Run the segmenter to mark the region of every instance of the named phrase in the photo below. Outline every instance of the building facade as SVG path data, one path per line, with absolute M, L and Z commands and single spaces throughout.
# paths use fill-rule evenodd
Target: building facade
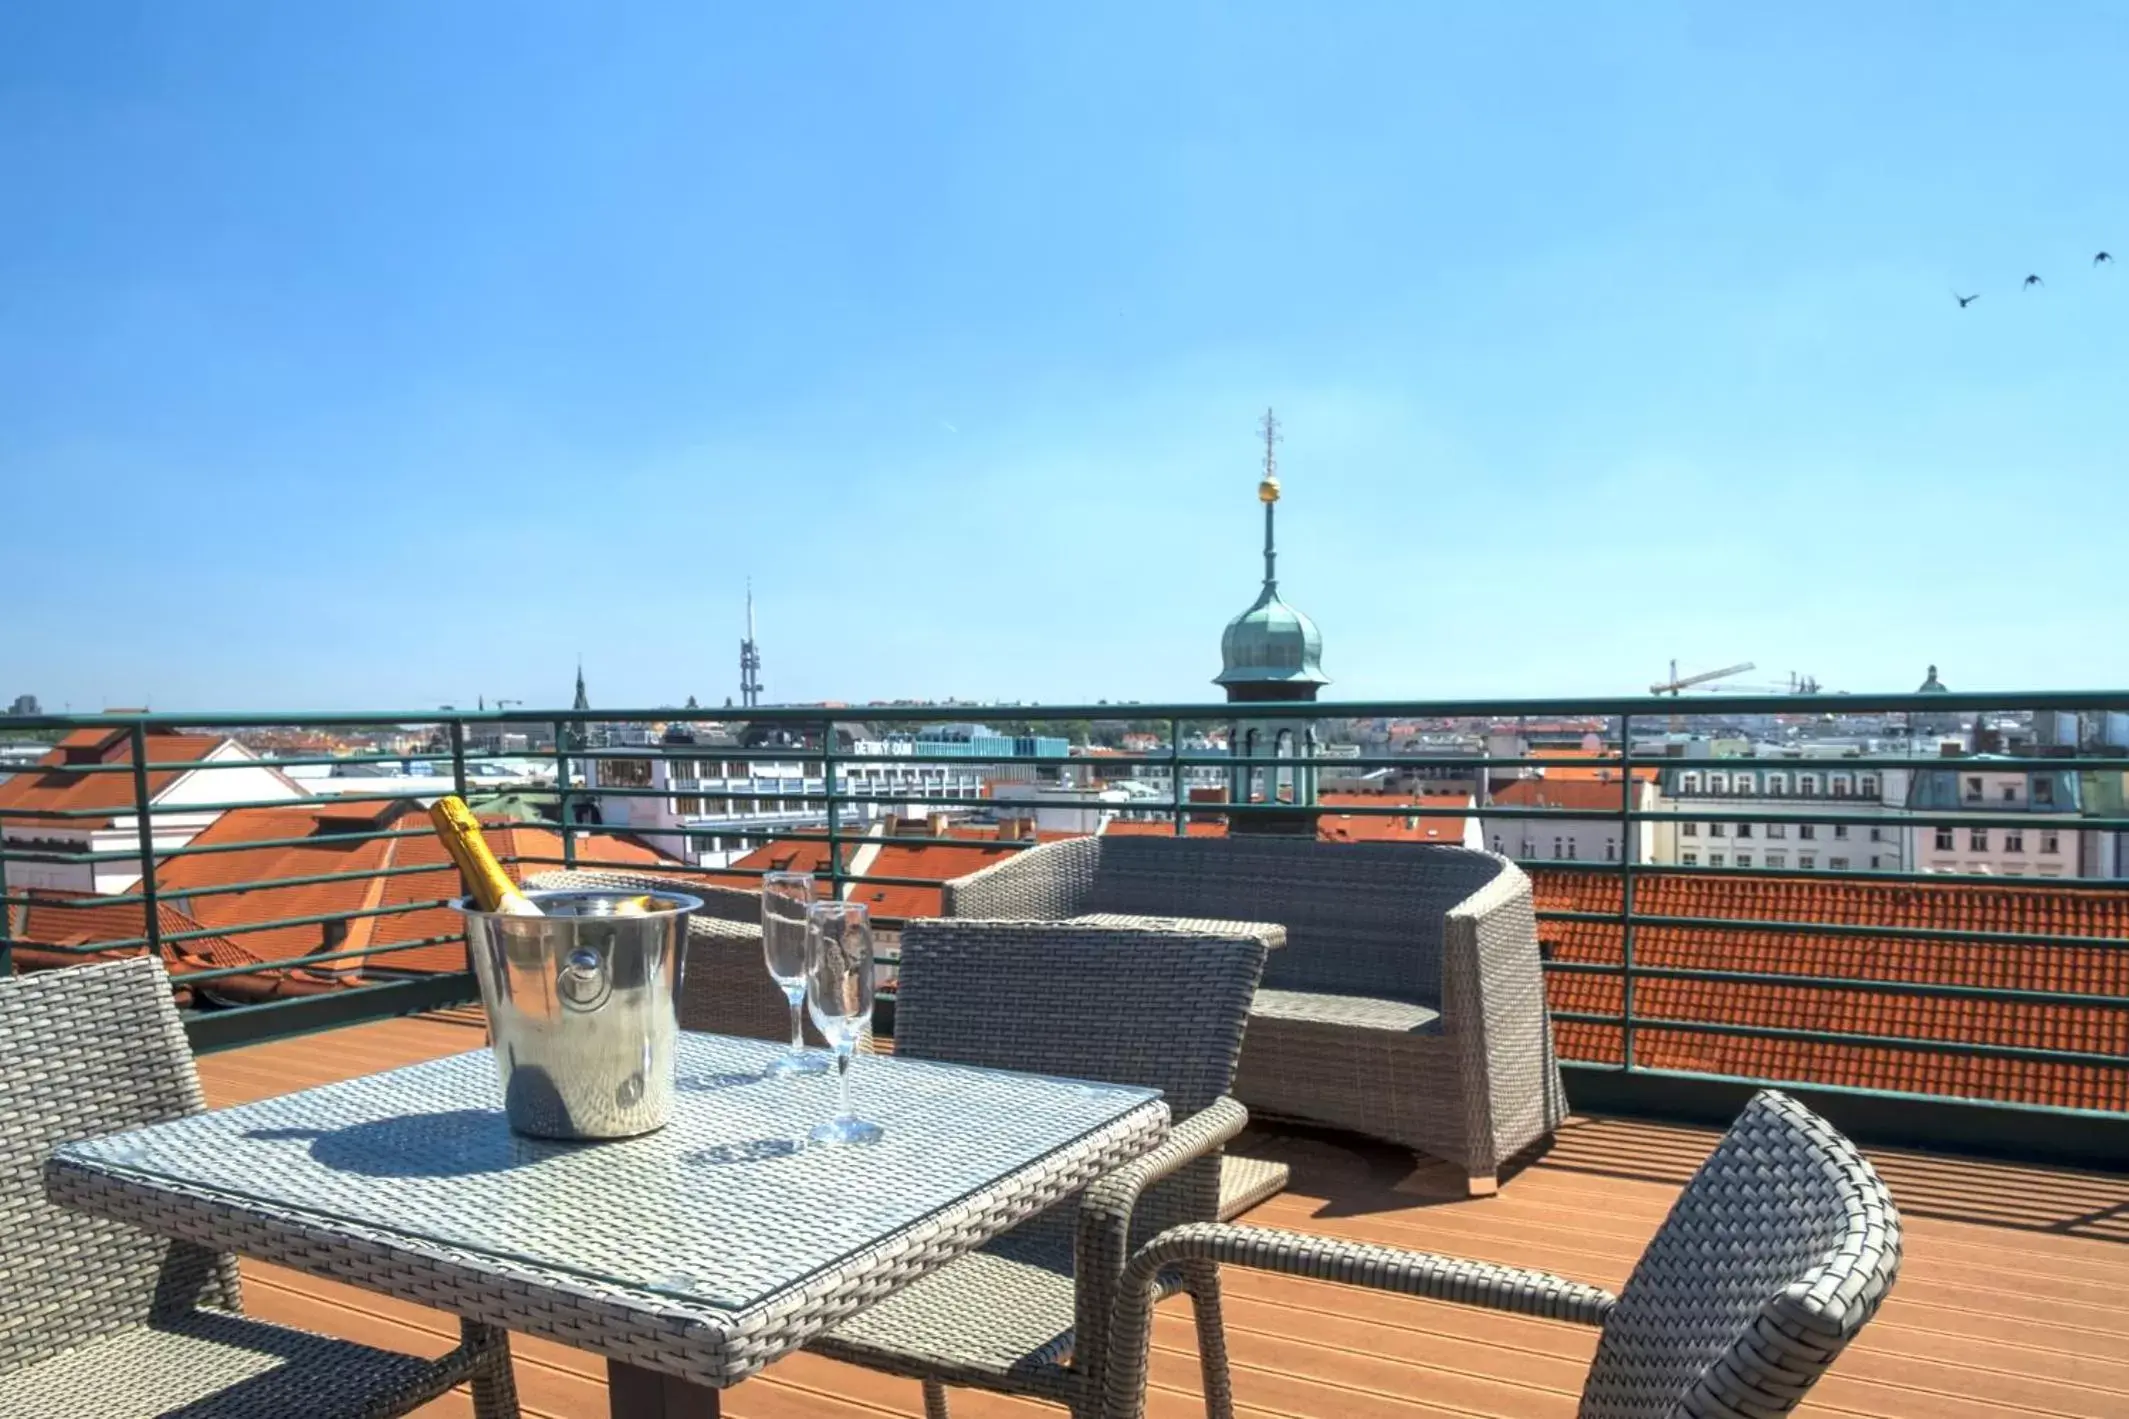
M 1490 796 L 1489 807 L 1577 814 L 1573 817 L 1502 816 L 1481 811 L 1480 830 L 1485 846 L 1493 852 L 1523 861 L 1619 862 L 1626 844 L 1632 843 L 1631 861 L 1642 863 L 1653 861 L 1656 823 L 1641 820 L 1627 825 L 1619 817 L 1597 818 L 1579 816 L 1592 813 L 1620 814 L 1623 805 L 1620 780 L 1613 774 L 1600 778 L 1556 779 L 1532 776 L 1503 783 Z M 1656 783 L 1637 777 L 1632 784 L 1634 808 L 1641 811 L 1653 807 L 1658 799 Z
M 1662 808 L 1682 815 L 1678 821 L 1659 823 L 1649 839 L 1653 862 L 1684 867 L 1894 872 L 1912 870 L 1911 830 L 1904 813 L 1905 771 L 1834 759 L 1739 759 L 1662 770 L 1659 780 Z M 1813 815 L 1870 818 L 1870 822 L 1827 822 Z M 1695 806 L 1725 815 L 1725 819 L 1690 817 Z M 1726 821 L 1739 813 L 1752 815 L 1747 820 Z
M 2083 869 L 2084 834 L 2079 829 L 2082 800 L 2080 775 L 2073 770 L 2032 772 L 1991 768 L 1989 755 L 1948 757 L 1945 768 L 1915 772 L 1906 803 L 1912 810 L 1951 816 L 1952 821 L 1912 828 L 1918 870 L 2016 877 L 2076 877 Z M 2010 816 L 2030 820 L 2030 825 L 2007 826 L 1999 821 Z
M 594 761 L 594 800 L 599 824 L 628 831 L 659 849 L 701 867 L 724 867 L 767 843 L 775 832 L 826 831 L 828 786 L 821 758 L 796 756 L 788 760 L 720 758 L 712 747 L 698 754 L 681 753 L 647 758 L 602 758 Z M 857 834 L 886 817 L 919 818 L 953 807 L 931 799 L 966 801 L 975 809 L 985 797 L 987 777 L 983 765 L 892 761 L 920 753 L 915 739 L 855 742 L 851 752 L 883 761 L 837 764 L 838 828 Z M 599 794 L 598 788 L 630 790 Z

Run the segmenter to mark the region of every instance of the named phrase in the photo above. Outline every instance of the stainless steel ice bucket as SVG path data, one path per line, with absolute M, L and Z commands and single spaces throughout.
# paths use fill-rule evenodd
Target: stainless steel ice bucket
M 471 957 L 488 1016 L 509 1126 L 520 1134 L 557 1139 L 611 1139 L 643 1134 L 662 1127 L 668 1119 L 674 1080 L 678 988 L 688 914 L 701 906 L 700 900 L 674 893 L 557 890 L 527 892 L 544 914 L 520 916 L 480 911 L 470 898 L 454 903 L 464 915 Z

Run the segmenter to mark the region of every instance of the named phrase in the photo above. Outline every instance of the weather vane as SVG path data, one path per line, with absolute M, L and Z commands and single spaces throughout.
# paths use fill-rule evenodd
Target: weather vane
M 1264 476 L 1259 489 L 1260 499 L 1267 503 L 1276 502 L 1280 493 L 1280 485 L 1277 474 L 1276 457 L 1276 443 L 1280 440 L 1279 425 L 1272 410 L 1268 407 L 1260 426 L 1265 445 L 1264 464 Z

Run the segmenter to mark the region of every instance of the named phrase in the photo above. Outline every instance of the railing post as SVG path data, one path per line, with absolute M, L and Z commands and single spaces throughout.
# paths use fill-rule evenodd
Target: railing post
M 160 958 L 162 954 L 147 765 L 147 739 L 143 722 L 136 720 L 130 731 L 130 739 L 138 850 L 141 873 L 141 890 L 148 954 Z M 91 892 L 95 889 L 95 864 L 91 853 Z
M 453 719 L 448 726 L 454 788 L 455 794 L 464 800 L 467 793 L 465 754 L 464 727 L 461 721 Z
M 843 869 L 836 764 L 834 720 L 822 721 L 822 754 L 824 793 L 826 805 L 826 830 L 830 875 L 831 900 L 843 900 L 845 877 Z
M 1180 719 L 1170 719 L 1169 724 L 1169 755 L 1172 785 L 1172 834 L 1179 837 L 1187 835 L 1183 809 L 1186 799 L 1183 780 L 1183 767 L 1180 762 Z
M 11 922 L 14 908 L 9 901 L 6 866 L 6 839 L 4 831 L 0 831 L 0 980 L 13 975 Z M 4 822 L 0 822 L 0 828 L 4 828 Z
M 560 830 L 565 867 L 574 869 L 575 864 L 575 848 L 572 832 L 571 795 L 571 773 L 568 755 L 568 728 L 566 722 L 558 719 L 554 723 L 557 772 L 558 808 L 561 821 Z
M 1635 1068 L 1634 1030 L 1635 980 L 1633 904 L 1634 885 L 1635 831 L 1631 733 L 1631 715 L 1621 714 L 1620 719 L 1621 747 L 1621 817 L 1622 833 L 1620 849 L 1621 885 L 1621 1028 L 1622 1062 L 1624 1069 L 1630 1072 Z

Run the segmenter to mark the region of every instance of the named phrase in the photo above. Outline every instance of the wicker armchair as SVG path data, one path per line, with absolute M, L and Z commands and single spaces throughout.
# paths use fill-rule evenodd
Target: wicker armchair
M 946 916 L 1054 920 L 1123 914 L 1247 919 L 1285 926 L 1286 945 L 1271 955 L 1254 1006 L 1234 1089 L 1252 1113 L 1344 1127 L 1447 1160 L 1462 1170 L 1474 1195 L 1493 1192 L 1500 1163 L 1551 1135 L 1566 1112 L 1553 1046 L 1528 878 L 1505 858 L 1456 848 L 1256 836 L 1201 838 L 1122 836 L 1073 839 L 1042 846 L 945 885 Z
M 690 916 L 678 1005 L 681 1029 L 785 1041 L 791 1037 L 788 999 L 767 973 L 761 938 L 761 895 L 757 892 L 708 884 L 682 877 L 609 870 L 572 869 L 539 874 L 524 883 L 530 889 L 670 891 L 699 898 L 704 907 Z
M 244 1317 L 235 1258 L 59 1208 L 45 1200 L 39 1180 L 45 1157 L 60 1143 L 199 1113 L 205 1102 L 162 964 L 149 957 L 136 958 L 0 980 L 0 1068 L 8 1082 L 0 1098 L 0 1230 L 8 1251 L 0 1270 L 0 1419 L 185 1415 L 187 1419 L 373 1419 L 404 1414 L 470 1380 L 479 1419 L 513 1419 L 518 1413 L 505 1331 L 464 1322 L 460 1347 L 433 1362 Z
M 1264 938 L 1051 924 L 916 920 L 904 929 L 895 1044 L 898 1055 L 1161 1088 L 1174 1128 L 1162 1145 L 1092 1184 L 1081 1196 L 874 1304 L 811 1347 L 835 1358 L 922 1380 L 928 1419 L 945 1419 L 948 1384 L 1050 1399 L 1085 1417 L 1099 1407 L 1108 1322 L 1130 1245 L 1166 1227 L 1215 1217 L 1221 1148 L 1248 1120 L 1228 1091 L 1248 1012 L 1267 952 Z M 1153 1278 L 1156 1292 L 1190 1291 L 1195 1305 L 1208 1391 L 1224 1392 L 1227 1383 L 1216 1267 L 1192 1262 Z
M 1900 1220 L 1886 1186 L 1848 1140 L 1791 1098 L 1769 1090 L 1756 1095 L 1682 1193 L 1619 1295 L 1545 1273 L 1282 1231 L 1218 1224 L 1180 1226 L 1141 1248 L 1131 1260 L 1119 1298 L 1105 1378 L 1107 1419 L 1140 1419 L 1144 1412 L 1148 1331 L 1162 1276 L 1179 1266 L 1239 1265 L 1600 1327 L 1601 1335 L 1579 1408 L 1581 1419 L 1721 1419 L 1791 1411 L 1877 1310 L 1896 1279 L 1900 1261 Z M 1232 1412 L 1225 1395 L 1209 1408 L 1216 1417 Z

